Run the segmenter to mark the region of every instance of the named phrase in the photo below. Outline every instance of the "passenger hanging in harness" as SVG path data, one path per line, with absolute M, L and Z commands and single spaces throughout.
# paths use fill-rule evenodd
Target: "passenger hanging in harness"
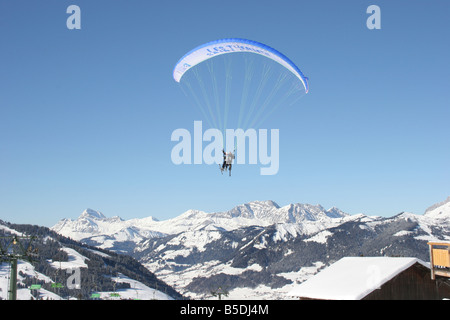
M 228 169 L 229 171 L 229 176 L 231 176 L 232 161 L 236 158 L 235 157 L 234 153 L 230 152 L 228 152 L 226 153 L 223 149 L 223 163 L 221 167 L 219 164 L 220 169 L 223 175 L 223 171 Z

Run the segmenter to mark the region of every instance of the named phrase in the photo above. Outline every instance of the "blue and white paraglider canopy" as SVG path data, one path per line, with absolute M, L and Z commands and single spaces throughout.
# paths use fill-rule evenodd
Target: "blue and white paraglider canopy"
M 228 38 L 209 42 L 198 47 L 192 50 L 182 57 L 176 65 L 173 72 L 173 77 L 178 83 L 187 70 L 196 65 L 206 60 L 219 55 L 237 52 L 246 52 L 260 54 L 277 62 L 293 73 L 302 83 L 307 94 L 309 89 L 308 84 L 308 79 L 293 62 L 280 52 L 266 45 L 255 41 L 237 38 Z

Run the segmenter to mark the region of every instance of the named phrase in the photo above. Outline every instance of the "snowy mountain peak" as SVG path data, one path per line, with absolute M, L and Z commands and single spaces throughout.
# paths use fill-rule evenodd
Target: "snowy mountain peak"
M 252 206 L 264 207 L 273 208 L 279 209 L 280 207 L 277 203 L 271 200 L 266 200 L 264 201 L 254 201 L 247 203 Z
M 83 211 L 84 212 L 80 215 L 79 219 L 86 218 L 104 219 L 107 217 L 102 213 L 103 212 L 92 210 L 94 209 L 87 208 L 87 209 Z
M 226 212 L 231 218 L 235 218 L 240 217 L 238 218 L 255 219 L 260 219 L 265 220 L 267 217 L 272 215 L 274 210 L 281 208 L 274 201 L 269 200 L 267 201 L 254 201 L 247 203 L 239 205 Z
M 348 216 L 348 214 L 335 207 L 332 207 L 325 212 L 328 217 L 333 218 L 339 218 L 343 217 Z
M 342 218 L 348 216 L 348 214 L 334 207 L 326 211 L 321 205 L 316 205 L 296 203 L 297 204 L 291 204 L 287 206 L 280 208 L 280 211 L 287 210 L 289 215 L 286 219 L 286 222 L 294 223 L 298 223 L 304 221 L 316 221 L 330 219 Z
M 432 218 L 442 219 L 446 219 L 450 220 L 450 195 L 447 199 L 442 202 L 434 204 L 434 205 L 430 207 L 425 211 L 424 216 Z

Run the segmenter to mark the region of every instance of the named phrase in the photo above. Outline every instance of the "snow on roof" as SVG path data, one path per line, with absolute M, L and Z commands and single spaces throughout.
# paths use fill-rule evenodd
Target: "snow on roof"
M 361 299 L 391 279 L 417 262 L 429 268 L 428 264 L 416 258 L 390 257 L 344 257 L 338 261 L 301 284 L 288 293 L 290 296 L 303 297 L 318 299 L 343 300 L 357 300 Z

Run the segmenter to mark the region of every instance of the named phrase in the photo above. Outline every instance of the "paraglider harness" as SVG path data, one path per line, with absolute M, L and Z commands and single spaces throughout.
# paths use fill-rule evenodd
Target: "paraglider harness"
M 230 152 L 226 153 L 223 149 L 223 163 L 220 169 L 223 175 L 223 171 L 228 169 L 229 171 L 229 176 L 231 176 L 232 161 L 236 158 L 235 157 L 234 153 Z

